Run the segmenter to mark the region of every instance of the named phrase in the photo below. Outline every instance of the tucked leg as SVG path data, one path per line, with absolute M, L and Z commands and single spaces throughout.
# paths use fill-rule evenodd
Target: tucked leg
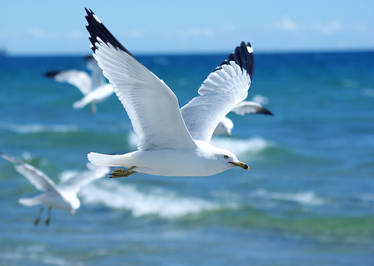
M 39 213 L 37 217 L 34 221 L 34 225 L 37 226 L 39 224 L 41 216 L 42 213 L 44 208 L 42 206 L 39 211 Z
M 45 225 L 48 226 L 50 222 L 51 218 L 51 209 L 53 208 L 49 207 L 48 210 L 48 215 L 46 220 L 45 221 Z
M 114 178 L 127 177 L 135 173 L 136 173 L 136 171 L 132 170 L 136 168 L 136 166 L 133 166 L 127 169 L 117 169 L 113 171 L 110 175 L 111 178 Z

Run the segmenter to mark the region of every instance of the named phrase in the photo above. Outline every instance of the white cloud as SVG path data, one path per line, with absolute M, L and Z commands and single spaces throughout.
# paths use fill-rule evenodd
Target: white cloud
M 297 30 L 297 26 L 295 21 L 288 16 L 285 16 L 283 19 L 275 24 L 276 28 L 286 31 L 293 31 Z
M 320 25 L 319 27 L 319 31 L 325 34 L 331 34 L 340 31 L 340 30 L 342 27 L 342 26 L 340 22 L 341 21 L 335 20 L 324 25 Z
M 127 37 L 134 38 L 140 38 L 144 36 L 144 33 L 142 31 L 134 29 L 130 30 L 125 33 Z
M 46 32 L 39 28 L 33 28 L 31 29 L 30 29 L 28 33 L 33 37 L 37 39 L 45 39 L 46 35 Z
M 352 28 L 352 29 L 354 32 L 365 33 L 368 31 L 368 27 L 365 25 L 360 24 L 358 25 L 354 25 Z
M 212 28 L 208 27 L 195 27 L 193 28 L 189 28 L 182 31 L 181 34 L 184 37 L 211 37 L 214 35 L 214 31 Z
M 226 24 L 222 25 L 222 26 L 218 28 L 218 31 L 221 33 L 231 33 L 235 31 L 236 31 L 236 27 L 232 24 Z
M 43 28 L 36 27 L 34 27 L 30 29 L 26 32 L 35 39 L 44 40 L 55 40 L 60 39 L 60 35 L 57 33 L 52 33 L 42 29 Z
M 77 31 L 72 31 L 67 34 L 67 38 L 72 39 L 79 39 L 85 36 L 84 35 L 81 31 L 75 30 Z

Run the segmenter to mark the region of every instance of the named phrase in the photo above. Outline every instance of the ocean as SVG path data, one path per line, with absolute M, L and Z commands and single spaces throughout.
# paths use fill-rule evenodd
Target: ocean
M 215 137 L 213 141 L 216 145 L 228 148 L 251 167 L 250 172 L 237 168 L 211 177 L 170 177 L 152 176 L 138 173 L 126 178 L 115 180 L 106 177 L 85 187 L 80 193 L 81 207 L 74 216 L 59 210 L 53 210 L 51 224 L 47 228 L 42 222 L 37 228 L 32 224 L 39 211 L 38 207 L 29 208 L 19 205 L 18 198 L 39 194 L 28 181 L 17 173 L 9 162 L 0 159 L 0 265 L 309 265 L 374 265 L 374 52 L 314 52 L 310 53 L 255 53 L 254 79 L 249 92 L 249 98 L 261 101 L 275 116 L 228 114 L 235 124 L 231 137 Z M 0 151 L 16 156 L 39 168 L 57 182 L 66 175 L 85 170 L 87 152 L 122 153 L 134 150 L 136 145 L 130 122 L 118 99 L 114 95 L 98 105 L 98 112 L 93 116 L 88 108 L 77 110 L 72 108 L 72 103 L 81 98 L 80 92 L 71 85 L 56 82 L 42 76 L 45 71 L 72 69 L 86 70 L 83 56 L 30 57 L 10 56 L 0 58 Z M 181 106 L 195 96 L 202 81 L 228 54 L 202 54 L 198 55 L 151 55 L 137 56 L 140 61 L 168 84 L 178 97 Z

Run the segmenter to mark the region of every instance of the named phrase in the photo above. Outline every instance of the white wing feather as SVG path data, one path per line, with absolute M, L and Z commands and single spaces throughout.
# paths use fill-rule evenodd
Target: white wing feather
M 232 121 L 232 120 L 225 116 L 219 123 L 215 129 L 213 134 L 215 135 L 219 135 L 226 134 L 231 135 L 231 131 L 234 125 Z
M 114 92 L 113 88 L 111 84 L 106 84 L 97 88 L 90 92 L 81 99 L 73 104 L 73 107 L 77 109 L 85 107 L 88 104 L 93 103 L 97 103 L 102 101 L 113 94 Z
M 49 77 L 53 78 L 57 81 L 62 82 L 66 82 L 76 87 L 80 90 L 83 95 L 85 95 L 91 91 L 91 78 L 87 73 L 83 71 L 73 70 L 65 70 L 67 71 L 54 72 L 50 72 L 46 73 L 46 76 Z
M 46 192 L 47 191 L 53 191 L 59 194 L 56 187 L 55 183 L 46 175 L 43 172 L 29 164 L 8 155 L 1 153 L 0 152 L 1 157 L 13 163 L 16 170 L 22 175 L 28 179 L 31 184 L 35 186 L 38 190 Z
M 76 194 L 79 192 L 80 188 L 90 183 L 95 180 L 103 177 L 107 174 L 109 173 L 110 168 L 106 167 L 92 167 L 92 168 L 82 173 L 78 174 L 73 177 L 72 177 L 58 185 L 59 190 L 63 193 L 71 193 Z
M 261 105 L 261 104 L 256 102 L 250 101 L 244 101 L 240 103 L 235 107 L 231 110 L 231 111 L 239 115 L 250 114 L 265 114 L 272 115 L 272 113 Z
M 91 56 L 89 60 L 87 60 L 87 67 L 90 71 L 91 69 L 91 79 L 92 83 L 91 86 L 92 90 L 94 90 L 99 87 L 103 86 L 106 83 L 104 78 L 102 70 L 97 64 L 96 60 L 92 57 Z
M 230 111 L 247 97 L 253 70 L 253 51 L 249 43 L 242 42 L 240 46 L 235 49 L 235 53 L 230 55 L 227 60 L 222 63 L 215 71 L 208 75 L 207 79 L 202 84 L 198 91 L 199 96 L 194 98 L 181 109 L 182 115 L 191 136 L 195 139 L 209 142 L 214 131 L 218 124 Z
M 135 132 L 139 140 L 138 148 L 145 150 L 149 149 L 186 148 L 194 148 L 195 144 L 188 131 L 185 125 L 180 112 L 177 98 L 165 83 L 140 63 L 120 44 L 91 11 L 86 10 L 87 14 L 86 18 L 88 22 L 87 29 L 91 35 L 90 39 L 93 46 L 94 56 L 103 72 L 105 77 L 110 81 L 114 88 L 115 93 L 122 103 L 128 114 Z

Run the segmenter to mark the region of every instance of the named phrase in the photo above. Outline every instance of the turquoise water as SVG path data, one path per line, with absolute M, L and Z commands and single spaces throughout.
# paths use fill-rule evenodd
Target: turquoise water
M 256 54 L 254 79 L 249 96 L 268 101 L 266 105 L 276 116 L 245 116 L 229 115 L 235 123 L 231 138 L 220 137 L 213 140 L 216 144 L 230 149 L 251 166 L 251 172 L 235 169 L 210 177 L 162 177 L 137 174 L 122 180 L 103 179 L 84 188 L 81 194 L 82 206 L 74 217 L 64 211 L 54 210 L 51 225 L 34 227 L 33 222 L 39 208 L 28 208 L 18 204 L 18 198 L 37 194 L 34 188 L 5 161 L 0 160 L 0 265 L 101 265 L 105 264 L 156 265 L 373 265 L 374 253 L 374 52 L 327 53 Z M 74 110 L 71 105 L 82 96 L 73 86 L 46 79 L 41 74 L 47 71 L 72 68 L 85 70 L 85 64 L 80 56 L 70 57 L 0 57 L 0 150 L 23 159 L 42 169 L 56 181 L 70 173 L 84 170 L 87 152 L 122 153 L 135 149 L 129 120 L 115 95 L 100 104 L 96 115 L 91 115 L 89 109 Z M 204 79 L 227 55 L 170 55 L 140 56 L 139 60 L 166 82 L 175 91 L 181 106 L 191 99 Z

